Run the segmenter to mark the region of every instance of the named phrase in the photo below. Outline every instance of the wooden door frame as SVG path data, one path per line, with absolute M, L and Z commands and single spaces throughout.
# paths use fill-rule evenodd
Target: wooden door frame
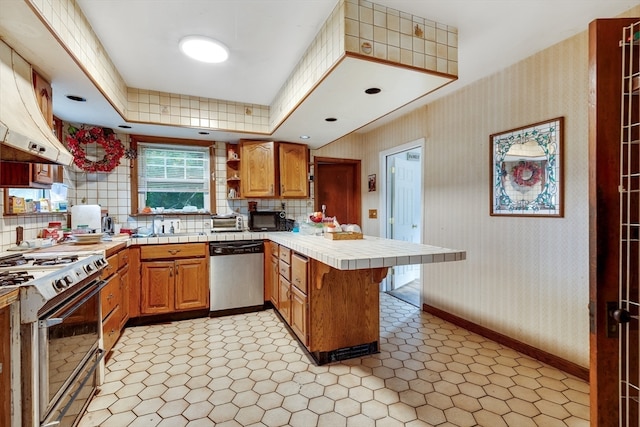
M 362 190 L 361 185 L 362 180 L 361 173 L 361 160 L 355 159 L 334 158 L 328 157 L 321 157 L 315 156 L 313 161 L 314 171 L 314 175 L 317 177 L 318 168 L 319 164 L 342 164 L 353 165 L 355 170 L 355 178 L 354 176 L 356 195 L 355 200 L 353 200 L 355 211 L 357 214 L 357 219 L 356 224 L 362 225 L 362 198 L 361 194 Z M 314 178 L 313 182 L 314 190 L 314 211 L 320 211 L 321 207 L 316 196 L 318 193 L 318 180 Z
M 592 426 L 613 426 L 619 423 L 619 344 L 618 333 L 610 334 L 608 329 L 616 326 L 609 303 L 617 305 L 618 299 L 620 223 L 620 207 L 618 187 L 620 182 L 621 90 L 621 50 L 618 46 L 621 39 L 623 27 L 638 21 L 638 17 L 637 18 L 599 19 L 590 23 L 589 28 L 589 286 L 590 354 L 590 422 Z

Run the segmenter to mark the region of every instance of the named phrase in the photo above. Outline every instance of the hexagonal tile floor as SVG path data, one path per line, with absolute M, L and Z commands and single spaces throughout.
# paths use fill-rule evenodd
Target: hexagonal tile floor
M 272 310 L 218 318 L 204 318 L 126 329 L 106 366 L 105 381 L 80 423 L 80 427 L 167 426 L 431 426 L 571 426 L 589 426 L 589 388 L 586 382 L 423 312 L 411 305 L 385 294 L 381 294 L 381 353 L 320 367 L 312 364 Z

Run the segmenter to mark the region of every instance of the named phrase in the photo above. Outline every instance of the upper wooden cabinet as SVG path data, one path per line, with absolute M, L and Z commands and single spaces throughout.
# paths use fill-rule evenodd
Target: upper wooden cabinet
M 53 129 L 54 117 L 53 119 L 52 98 L 52 86 L 34 70 L 33 73 L 33 83 L 37 101 L 41 111 L 47 123 L 51 129 Z
M 280 196 L 288 198 L 307 198 L 309 194 L 309 185 L 307 176 L 308 166 L 308 149 L 306 145 L 282 142 L 278 145 L 280 173 Z
M 309 194 L 309 188 L 307 176 L 308 166 L 308 150 L 307 145 L 281 142 L 241 140 L 239 145 L 241 164 L 241 194 L 243 198 L 274 198 L 278 197 L 289 198 L 306 198 Z
M 276 197 L 277 184 L 276 177 L 276 143 L 272 141 L 267 142 L 261 141 L 250 141 L 244 140 L 240 142 L 240 158 L 242 159 L 241 176 L 241 194 L 243 198 L 258 197 Z

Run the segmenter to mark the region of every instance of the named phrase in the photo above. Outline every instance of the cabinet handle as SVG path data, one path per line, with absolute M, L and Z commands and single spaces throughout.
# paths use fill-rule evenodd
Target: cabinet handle
M 173 277 L 173 267 L 170 267 L 169 272 L 169 277 Z
M 270 186 L 270 192 L 269 194 L 273 195 L 274 191 L 274 187 L 272 183 Z
M 180 253 L 181 249 L 171 249 L 173 250 L 168 250 L 169 253 L 173 255 L 176 255 L 179 251 Z
M 281 194 L 284 194 L 285 190 L 284 184 L 281 184 Z
M 108 300 L 110 301 L 114 296 L 113 294 L 109 294 L 107 297 L 107 301 Z

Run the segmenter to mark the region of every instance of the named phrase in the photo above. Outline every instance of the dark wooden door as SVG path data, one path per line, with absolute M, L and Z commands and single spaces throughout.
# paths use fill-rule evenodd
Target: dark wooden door
M 347 159 L 315 158 L 314 162 L 315 202 L 315 210 L 320 212 L 322 205 L 326 205 L 326 215 L 336 218 L 341 225 L 349 223 L 362 225 L 361 220 L 360 182 L 360 161 Z
M 628 19 L 600 19 L 592 22 L 589 27 L 589 73 L 590 79 L 589 106 L 589 243 L 590 271 L 589 275 L 590 357 L 590 421 L 592 426 L 617 426 L 619 421 L 619 338 L 618 325 L 612 314 L 618 307 L 618 290 L 620 266 L 620 167 L 622 50 L 619 46 L 623 28 L 635 22 L 638 18 Z

